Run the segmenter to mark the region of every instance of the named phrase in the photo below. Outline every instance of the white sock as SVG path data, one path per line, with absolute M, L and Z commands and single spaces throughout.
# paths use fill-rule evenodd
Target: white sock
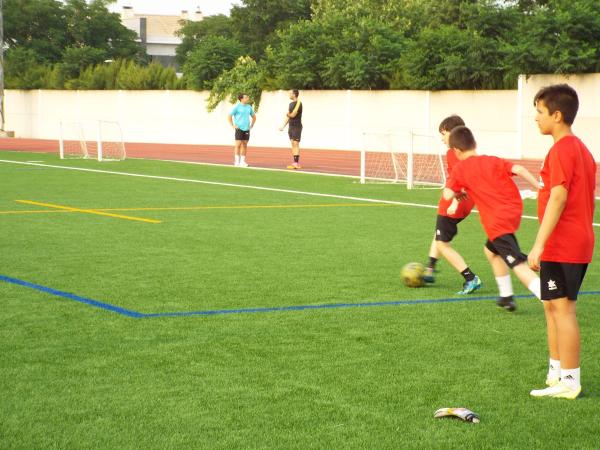
M 561 374 L 560 361 L 561 360 L 555 360 L 551 358 L 550 357 L 549 362 L 547 378 L 559 378 Z
M 580 368 L 576 368 L 574 369 L 561 369 L 560 374 L 561 382 L 574 389 L 581 387 L 580 380 Z
M 499 292 L 500 297 L 508 297 L 513 295 L 513 291 L 511 279 L 510 274 L 504 275 L 506 276 L 495 277 L 498 286 Z
M 531 281 L 528 286 L 528 289 L 536 296 L 538 300 L 541 300 L 541 288 L 540 279 L 537 277 Z
M 240 163 L 244 163 L 245 161 L 245 155 L 240 155 Z
M 240 155 L 236 154 L 235 153 L 234 159 L 234 163 L 235 165 L 239 165 L 240 159 Z

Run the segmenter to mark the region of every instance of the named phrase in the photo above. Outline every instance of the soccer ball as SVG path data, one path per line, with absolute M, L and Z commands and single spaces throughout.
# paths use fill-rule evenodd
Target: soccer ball
M 408 287 L 415 288 L 424 286 L 425 284 L 424 278 L 425 268 L 421 263 L 413 262 L 407 264 L 403 267 L 401 271 L 400 276 L 404 284 Z

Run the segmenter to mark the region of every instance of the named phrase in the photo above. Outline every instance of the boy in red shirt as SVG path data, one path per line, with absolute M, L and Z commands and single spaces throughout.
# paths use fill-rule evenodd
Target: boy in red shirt
M 518 174 L 538 190 L 538 183 L 528 170 L 523 167 L 494 156 L 477 155 L 475 138 L 467 127 L 457 127 L 452 132 L 449 139 L 450 146 L 454 148 L 460 163 L 455 166 L 442 195 L 448 200 L 466 193 L 474 202 L 478 209 L 483 227 L 488 237 L 484 250 L 486 256 L 492 267 L 500 292 L 500 297 L 496 304 L 512 312 L 517 308 L 514 302 L 509 267 L 521 281 L 539 300 L 540 296 L 540 280 L 527 264 L 527 256 L 522 253 L 514 234 L 520 226 L 523 205 L 519 191 L 511 177 Z
M 577 93 L 567 84 L 544 87 L 535 95 L 536 121 L 541 133 L 552 136 L 554 143 L 546 157 L 540 174 L 542 182 L 538 202 L 538 215 L 540 226 L 534 245 L 528 258 L 530 267 L 541 272 L 542 297 L 547 327 L 547 336 L 550 360 L 546 381 L 548 388 L 530 391 L 532 396 L 574 399 L 581 393 L 580 374 L 580 338 L 576 312 L 577 296 L 593 253 L 594 241 L 593 223 L 596 179 L 596 164 L 591 154 L 582 141 L 573 135 L 571 128 L 579 106 Z
M 458 294 L 469 294 L 480 288 L 482 284 L 480 278 L 472 272 L 460 254 L 449 244 L 458 232 L 458 224 L 468 216 L 474 205 L 473 201 L 468 196 L 459 202 L 454 198 L 447 200 L 442 197 L 439 202 L 436 224 L 436 231 L 430 248 L 428 265 L 425 273 L 424 280 L 429 283 L 433 283 L 435 266 L 441 255 L 464 277 L 463 289 Z M 446 118 L 440 123 L 439 128 L 444 144 L 448 146 L 450 133 L 456 127 L 465 125 L 463 119 L 455 114 Z M 454 167 L 459 161 L 453 149 L 449 148 L 446 154 L 447 170 L 449 177 Z

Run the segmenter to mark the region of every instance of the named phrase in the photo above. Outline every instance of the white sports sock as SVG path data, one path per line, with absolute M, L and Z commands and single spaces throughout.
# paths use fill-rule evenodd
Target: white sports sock
M 551 358 L 549 360 L 548 372 L 547 377 L 550 378 L 559 378 L 561 373 L 560 362 L 560 360 L 555 360 Z
M 541 300 L 541 288 L 540 279 L 537 277 L 531 281 L 528 287 L 529 290 L 536 296 L 538 300 Z
M 235 154 L 234 159 L 234 164 L 237 165 L 239 164 L 240 160 L 240 156 L 239 154 Z
M 510 274 L 504 276 L 496 277 L 495 278 L 497 282 L 500 297 L 508 297 L 513 295 L 512 281 L 511 280 Z
M 561 382 L 574 389 L 581 387 L 580 380 L 580 368 L 576 368 L 574 369 L 561 369 L 560 374 Z
M 240 155 L 240 163 L 244 163 L 245 161 L 245 155 Z

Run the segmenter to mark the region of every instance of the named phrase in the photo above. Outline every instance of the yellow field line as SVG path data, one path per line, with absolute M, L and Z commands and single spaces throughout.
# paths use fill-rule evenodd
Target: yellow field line
M 6 215 L 17 214 L 38 214 L 59 213 L 69 213 L 74 211 L 58 210 L 10 210 L 8 211 L 0 211 L 0 215 L 2 214 Z
M 60 205 L 45 203 L 38 202 L 26 200 L 15 200 L 19 203 L 40 206 L 45 207 L 74 212 L 78 212 L 104 216 L 116 218 L 133 221 L 139 221 L 149 223 L 160 223 L 162 222 L 154 219 L 148 219 L 115 214 L 110 213 L 92 209 L 83 209 Z
M 96 208 L 92 210 L 83 210 L 86 211 L 95 211 L 99 212 L 116 211 L 167 211 L 190 210 L 232 209 L 272 209 L 295 208 L 312 208 L 335 207 L 369 207 L 396 206 L 389 204 L 375 204 L 342 203 L 340 204 L 311 204 L 289 205 L 239 205 L 235 206 L 231 205 L 201 206 L 179 207 L 149 207 L 127 208 Z M 80 210 L 75 208 L 66 210 L 28 210 L 0 211 L 0 214 L 35 214 L 58 213 L 80 212 Z M 20 203 L 25 203 L 25 201 L 20 201 Z

